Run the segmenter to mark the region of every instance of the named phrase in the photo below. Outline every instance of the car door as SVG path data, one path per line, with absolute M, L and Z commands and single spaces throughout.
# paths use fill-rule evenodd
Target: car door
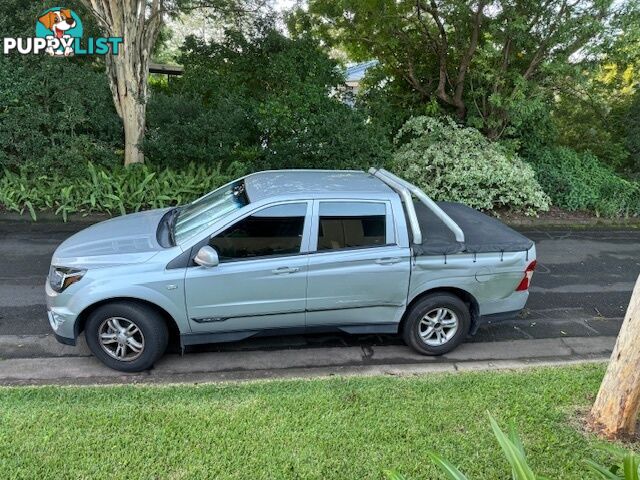
M 311 202 L 299 201 L 268 206 L 238 220 L 232 225 L 212 236 L 208 244 L 217 251 L 220 261 L 219 265 L 209 268 L 194 266 L 187 269 L 185 280 L 186 305 L 193 333 L 223 332 L 277 328 L 304 327 L 305 319 L 306 282 L 308 257 L 302 253 L 307 250 L 310 226 Z
M 359 326 L 397 323 L 406 305 L 410 273 L 410 252 L 408 248 L 399 246 L 396 242 L 393 214 L 390 203 L 385 201 L 319 201 L 314 202 L 307 284 L 307 328 L 320 327 L 328 325 Z

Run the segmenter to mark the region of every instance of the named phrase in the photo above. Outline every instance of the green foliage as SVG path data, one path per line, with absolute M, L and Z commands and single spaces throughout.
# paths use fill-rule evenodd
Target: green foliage
M 429 456 L 433 463 L 441 469 L 450 480 L 468 480 L 466 476 L 461 472 L 452 464 L 434 452 L 429 452 Z
M 640 171 L 640 88 L 638 88 L 633 97 L 625 120 L 625 146 L 628 150 L 630 155 L 629 162 L 636 173 Z
M 453 115 L 468 125 L 478 128 L 492 139 L 530 141 L 530 133 L 540 128 L 539 119 L 548 117 L 557 83 L 570 75 L 572 63 L 587 64 L 593 56 L 574 54 L 588 44 L 590 54 L 601 54 L 608 40 L 620 32 L 613 20 L 623 7 L 611 0 L 549 1 L 526 0 L 482 2 L 432 0 L 428 2 L 385 0 L 309 0 L 307 9 L 299 8 L 289 19 L 289 26 L 293 33 L 310 32 L 320 37 L 330 46 L 343 49 L 354 60 L 362 61 L 374 58 L 380 61 L 380 69 L 389 80 L 384 86 L 369 84 L 378 93 L 396 97 L 389 104 L 401 105 L 410 99 L 416 111 L 429 104 L 437 104 L 442 113 Z M 637 2 L 629 2 L 629 11 L 638 11 Z M 544 135 L 549 126 L 544 124 L 538 133 Z
M 568 210 L 589 210 L 601 215 L 610 217 L 636 215 L 640 214 L 640 185 L 636 182 L 627 180 L 619 176 L 609 167 L 605 165 L 589 152 L 581 153 L 566 147 L 553 147 L 540 149 L 528 158 L 536 171 L 538 180 L 555 205 Z
M 512 469 L 512 476 L 513 480 L 536 480 L 538 477 L 533 472 L 527 461 L 522 442 L 513 425 L 510 427 L 508 435 L 503 432 L 493 417 L 489 416 L 490 421 L 493 432 L 509 463 Z
M 603 450 L 610 454 L 617 462 L 608 468 L 598 463 L 591 460 L 587 460 L 587 464 L 592 471 L 597 474 L 597 478 L 608 480 L 640 480 L 640 456 L 632 451 L 624 450 L 611 445 L 603 448 Z
M 185 75 L 151 98 L 148 114 L 149 133 L 144 145 L 145 153 L 158 164 L 174 166 L 191 161 L 214 165 L 220 162 L 225 166 L 236 160 L 246 163 L 252 169 L 281 168 L 352 168 L 384 163 L 391 148 L 383 133 L 373 125 L 369 124 L 361 113 L 348 107 L 332 94 L 343 81 L 336 64 L 323 52 L 317 42 L 307 37 L 289 39 L 277 31 L 269 22 L 256 24 L 254 29 L 247 32 L 228 30 L 220 42 L 206 43 L 192 37 L 186 41 L 181 61 L 185 66 Z
M 491 415 L 489 415 L 491 426 L 494 434 L 506 458 L 512 469 L 512 476 L 513 480 L 535 480 L 543 478 L 535 475 L 532 470 L 527 461 L 522 441 L 512 424 L 509 430 L 509 434 L 505 434 Z M 468 478 L 454 466 L 436 453 L 430 452 L 429 455 L 432 460 L 446 475 L 451 480 L 468 480 Z
M 349 168 L 383 164 L 389 155 L 390 143 L 379 128 L 368 122 L 365 115 L 344 105 L 332 94 L 343 81 L 336 63 L 325 54 L 318 43 L 308 38 L 287 39 L 266 20 L 247 27 L 243 32 L 230 29 L 219 43 L 204 43 L 192 38 L 187 41 L 182 58 L 187 72 L 182 78 L 155 82 L 147 113 L 147 135 L 143 148 L 149 161 L 158 166 L 180 169 L 193 162 L 215 169 L 220 165 L 225 169 L 239 162 L 249 169 L 284 168 Z M 87 161 L 110 168 L 122 163 L 122 125 L 115 111 L 101 57 L 51 58 L 45 55 L 35 56 L 10 55 L 0 59 L 0 167 L 16 173 L 26 166 L 32 176 L 48 175 L 52 172 L 68 175 L 70 179 L 83 175 Z M 49 5 L 40 0 L 27 6 L 17 0 L 9 0 L 0 6 L 0 26 L 7 36 L 32 35 L 37 14 Z M 88 35 L 97 35 L 95 23 L 77 0 L 66 5 L 76 9 L 83 20 Z
M 0 56 L 0 161 L 0 168 L 15 169 L 20 166 L 28 166 L 33 175 L 38 175 L 51 171 L 70 174 L 77 173 L 89 161 L 99 164 L 112 165 L 122 162 L 116 150 L 122 146 L 121 125 L 114 108 L 103 65 L 89 57 L 65 58 L 52 58 L 47 55 L 12 55 Z M 28 2 L 10 0 L 0 3 L 0 28 L 5 36 L 33 36 L 37 15 L 51 5 L 44 1 Z M 95 24 L 77 0 L 64 5 L 76 10 L 83 20 L 86 35 L 97 35 Z
M 436 102 L 421 103 L 419 97 L 415 92 L 407 90 L 403 80 L 389 77 L 383 67 L 375 66 L 369 68 L 360 85 L 358 94 L 355 99 L 356 104 L 373 122 L 381 127 L 391 142 L 399 130 L 406 121 L 413 116 L 427 115 L 432 116 L 438 115 L 440 109 Z
M 222 172 L 219 167 L 213 168 L 189 164 L 179 171 L 154 168 L 147 165 L 137 165 L 107 169 L 90 164 L 85 166 L 83 175 L 76 175 L 71 182 L 70 178 L 57 172 L 35 176 L 28 166 L 20 166 L 17 173 L 6 170 L 0 178 L 0 203 L 5 209 L 21 213 L 28 212 L 35 221 L 38 211 L 52 211 L 62 216 L 65 221 L 70 213 L 106 213 L 110 215 L 121 215 L 143 209 L 158 208 L 189 202 L 243 173 L 239 171 Z
M 510 154 L 498 144 L 490 142 L 476 129 L 459 127 L 453 120 L 424 117 L 413 117 L 401 129 L 397 138 L 398 143 L 404 140 L 393 157 L 391 168 L 398 174 L 420 186 L 426 193 L 436 199 L 461 202 L 478 209 L 489 210 L 508 208 L 522 211 L 530 215 L 549 208 L 549 200 L 536 180 L 532 168 L 515 155 Z
M 634 126 L 637 134 L 637 121 L 630 109 L 632 103 L 633 85 L 638 82 L 633 73 L 633 68 L 620 67 L 615 64 L 603 64 L 597 68 L 585 70 L 575 69 L 575 73 L 559 86 L 553 114 L 553 119 L 558 132 L 557 142 L 580 152 L 589 151 L 606 164 L 621 171 L 637 168 L 630 156 L 630 150 L 626 140 L 632 138 Z

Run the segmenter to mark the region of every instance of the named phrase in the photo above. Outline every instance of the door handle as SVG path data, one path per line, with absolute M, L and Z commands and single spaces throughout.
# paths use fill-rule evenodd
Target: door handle
M 401 259 L 398 257 L 384 257 L 386 258 L 382 258 L 375 260 L 376 263 L 380 265 L 385 265 L 394 264 L 400 262 Z
M 272 269 L 272 273 L 277 275 L 295 273 L 299 271 L 301 269 L 298 267 L 288 267 L 284 266 L 286 267 L 280 267 L 273 270 Z

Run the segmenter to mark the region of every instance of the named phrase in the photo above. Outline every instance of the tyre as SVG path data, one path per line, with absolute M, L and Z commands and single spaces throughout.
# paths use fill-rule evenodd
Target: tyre
M 426 296 L 413 305 L 407 315 L 403 330 L 403 338 L 406 344 L 419 353 L 426 355 L 440 355 L 451 351 L 464 341 L 470 329 L 471 317 L 467 305 L 457 296 L 445 293 L 435 293 Z
M 168 330 L 164 319 L 154 310 L 147 306 L 130 302 L 115 302 L 100 306 L 89 315 L 85 327 L 85 335 L 88 346 L 94 355 L 110 368 L 125 372 L 139 372 L 149 369 L 165 352 L 168 342 Z

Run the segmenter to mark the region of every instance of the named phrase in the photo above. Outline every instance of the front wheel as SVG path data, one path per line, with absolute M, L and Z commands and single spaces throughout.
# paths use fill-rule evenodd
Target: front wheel
M 468 307 L 459 297 L 445 293 L 435 293 L 426 296 L 411 307 L 404 325 L 403 336 L 405 343 L 421 354 L 428 355 L 440 355 L 451 351 L 464 341 L 470 329 L 470 313 Z
M 85 336 L 89 347 L 93 354 L 109 367 L 113 369 L 125 372 L 139 372 L 150 368 L 165 352 L 168 342 L 168 330 L 164 319 L 155 311 L 147 306 L 128 302 L 120 302 L 102 305 L 89 315 L 85 328 Z

